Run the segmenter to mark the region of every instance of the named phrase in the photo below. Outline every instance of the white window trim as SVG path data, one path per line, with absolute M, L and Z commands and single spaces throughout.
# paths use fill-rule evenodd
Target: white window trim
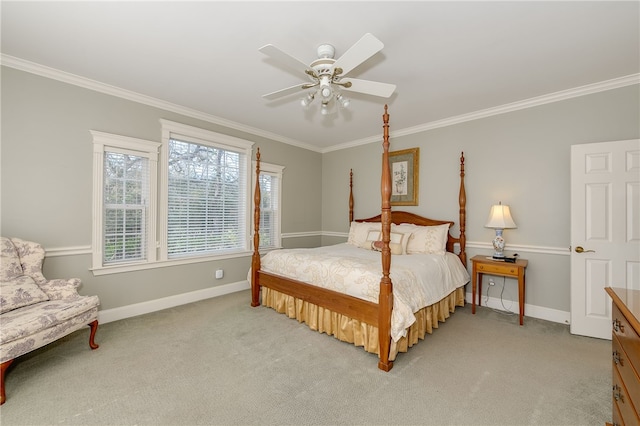
M 162 142 L 157 142 L 90 130 L 94 146 L 93 190 L 92 266 L 91 270 L 95 276 L 204 262 L 209 261 L 239 258 L 251 255 L 251 229 L 253 189 L 251 163 L 253 142 L 183 124 L 161 119 L 162 129 Z M 166 227 L 168 212 L 167 202 L 168 196 L 168 143 L 171 136 L 205 144 L 210 143 L 217 147 L 244 150 L 247 170 L 247 185 L 245 205 L 247 209 L 245 229 L 248 230 L 245 243 L 246 251 L 216 255 L 206 255 L 167 260 L 167 231 Z M 123 150 L 149 159 L 149 217 L 147 257 L 145 261 L 121 263 L 107 266 L 102 265 L 102 229 L 104 222 L 103 213 L 104 153 L 107 148 Z
M 282 186 L 283 174 L 285 167 L 275 164 L 267 163 L 260 161 L 260 171 L 277 175 L 278 179 L 278 189 L 277 189 L 279 198 L 278 203 L 278 208 L 277 223 L 275 224 L 277 228 L 276 237 L 277 235 L 277 243 L 275 246 L 267 248 L 261 248 L 260 251 L 263 252 L 282 248 L 282 230 L 281 226 L 282 216 Z M 256 163 L 255 159 L 252 163 L 252 194 L 255 194 L 256 178 Z M 252 235 L 255 233 L 254 227 L 255 223 L 252 221 L 251 225 Z M 252 203 L 251 201 L 252 211 L 256 207 L 252 196 Z M 253 239 L 251 242 L 251 247 L 253 250 Z
M 96 276 L 109 271 L 120 272 L 126 270 L 138 269 L 142 265 L 146 265 L 156 262 L 157 186 L 157 166 L 160 143 L 151 141 L 90 130 L 93 140 L 93 214 L 92 245 L 92 270 Z M 148 209 L 147 259 L 140 261 L 119 263 L 115 265 L 103 266 L 103 241 L 104 211 L 104 151 L 120 152 L 147 158 L 149 162 L 149 204 Z
M 245 206 L 252 206 L 251 195 L 251 162 L 253 142 L 203 129 L 167 120 L 161 118 L 162 136 L 162 141 L 160 149 L 160 158 L 161 158 L 159 179 L 160 185 L 160 198 L 158 206 L 158 218 L 161 225 L 158 244 L 159 252 L 159 260 L 164 262 L 169 261 L 173 263 L 193 263 L 193 259 L 200 259 L 197 261 L 216 260 L 243 255 L 250 254 L 251 219 L 252 215 L 247 209 L 245 220 L 245 228 L 248 232 L 245 238 L 245 246 L 247 250 L 240 253 L 217 255 L 205 255 L 201 257 L 188 257 L 183 260 L 168 259 L 168 231 L 166 225 L 168 221 L 168 167 L 169 141 L 172 137 L 215 147 L 226 147 L 233 150 L 243 150 L 245 155 L 245 162 L 247 182 Z

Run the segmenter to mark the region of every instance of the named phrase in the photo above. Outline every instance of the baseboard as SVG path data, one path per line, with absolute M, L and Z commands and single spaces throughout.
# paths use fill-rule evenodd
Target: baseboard
M 209 288 L 153 300 L 111 309 L 98 311 L 98 321 L 103 324 L 119 320 L 149 313 L 186 304 L 219 296 L 249 289 L 250 285 L 248 281 L 242 281 Z M 251 303 L 248 299 L 247 303 Z
M 563 311 L 529 304 L 525 303 L 525 324 L 527 317 L 535 318 L 563 324 L 570 324 L 570 312 Z M 518 315 L 518 301 L 504 300 L 504 307 L 500 298 L 498 298 L 482 296 L 482 306 L 487 307 L 505 312 L 512 312 Z M 472 303 L 472 293 L 466 293 L 465 299 L 467 303 Z
M 194 302 L 250 289 L 250 284 L 247 280 L 177 295 L 106 310 L 98 311 L 98 321 L 103 324 L 178 306 Z M 563 311 L 533 305 L 525 304 L 525 317 L 536 318 L 558 323 L 570 324 L 570 313 Z M 482 302 L 483 306 L 503 311 L 510 311 L 517 314 L 518 308 L 516 301 L 505 301 L 506 310 L 500 299 L 491 297 L 487 298 L 483 296 Z M 471 293 L 466 293 L 465 298 L 467 303 L 471 303 L 472 299 Z

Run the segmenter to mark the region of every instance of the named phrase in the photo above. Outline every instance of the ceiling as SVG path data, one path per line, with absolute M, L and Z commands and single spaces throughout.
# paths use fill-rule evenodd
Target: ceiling
M 380 1 L 332 2 L 210 1 L 188 2 L 43 2 L 1 1 L 1 47 L 3 64 L 43 70 L 50 76 L 60 71 L 172 104 L 234 127 L 322 152 L 380 137 L 383 106 L 387 102 L 391 119 L 391 134 L 414 129 L 515 103 L 525 104 L 532 99 L 633 75 L 640 73 L 640 2 L 585 1 L 553 2 L 418 2 Z M 351 107 L 331 116 L 321 116 L 317 104 L 306 110 L 299 105 L 302 93 L 271 102 L 263 99 L 262 95 L 306 81 L 304 75 L 296 76 L 257 50 L 270 43 L 308 64 L 316 58 L 316 47 L 321 44 L 334 44 L 337 58 L 366 33 L 372 33 L 386 45 L 382 50 L 348 76 L 398 85 L 390 99 L 349 93 Z

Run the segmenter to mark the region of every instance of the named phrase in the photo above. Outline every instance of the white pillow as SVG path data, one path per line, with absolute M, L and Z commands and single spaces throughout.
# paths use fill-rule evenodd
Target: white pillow
M 381 225 L 376 223 L 364 222 L 352 222 L 350 228 L 347 244 L 348 244 L 360 247 L 364 244 L 367 238 L 367 235 L 370 230 L 381 229 Z
M 403 224 L 397 225 L 392 223 L 391 226 L 391 232 L 407 233 L 411 234 L 412 233 L 419 228 L 419 226 L 414 224 Z
M 441 224 L 443 225 L 431 226 L 421 226 L 414 230 L 407 246 L 407 254 L 445 254 L 449 228 L 450 224 Z

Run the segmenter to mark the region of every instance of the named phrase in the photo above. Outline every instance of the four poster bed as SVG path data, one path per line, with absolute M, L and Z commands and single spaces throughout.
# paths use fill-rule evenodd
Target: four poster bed
M 353 220 L 353 172 L 350 177 L 349 218 L 351 226 L 347 243 L 312 249 L 273 250 L 261 258 L 259 253 L 260 187 L 256 180 L 254 203 L 254 249 L 250 274 L 252 299 L 251 306 L 259 306 L 262 292 L 262 304 L 307 324 L 311 329 L 332 335 L 340 340 L 364 347 L 366 351 L 378 354 L 380 370 L 389 371 L 398 352 L 404 352 L 447 319 L 456 306 L 464 306 L 464 286 L 470 279 L 466 266 L 465 236 L 466 198 L 464 183 L 464 155 L 460 157 L 459 222 L 460 235 L 456 239 L 449 231 L 452 221 L 434 220 L 403 211 L 391 211 L 391 174 L 389 164 L 389 115 L 385 106 L 381 189 L 382 210 L 380 215 L 366 219 Z M 258 149 L 256 165 L 256 178 L 260 173 L 260 153 Z M 454 244 L 460 245 L 458 253 L 454 254 Z M 391 268 L 392 253 L 395 267 Z

